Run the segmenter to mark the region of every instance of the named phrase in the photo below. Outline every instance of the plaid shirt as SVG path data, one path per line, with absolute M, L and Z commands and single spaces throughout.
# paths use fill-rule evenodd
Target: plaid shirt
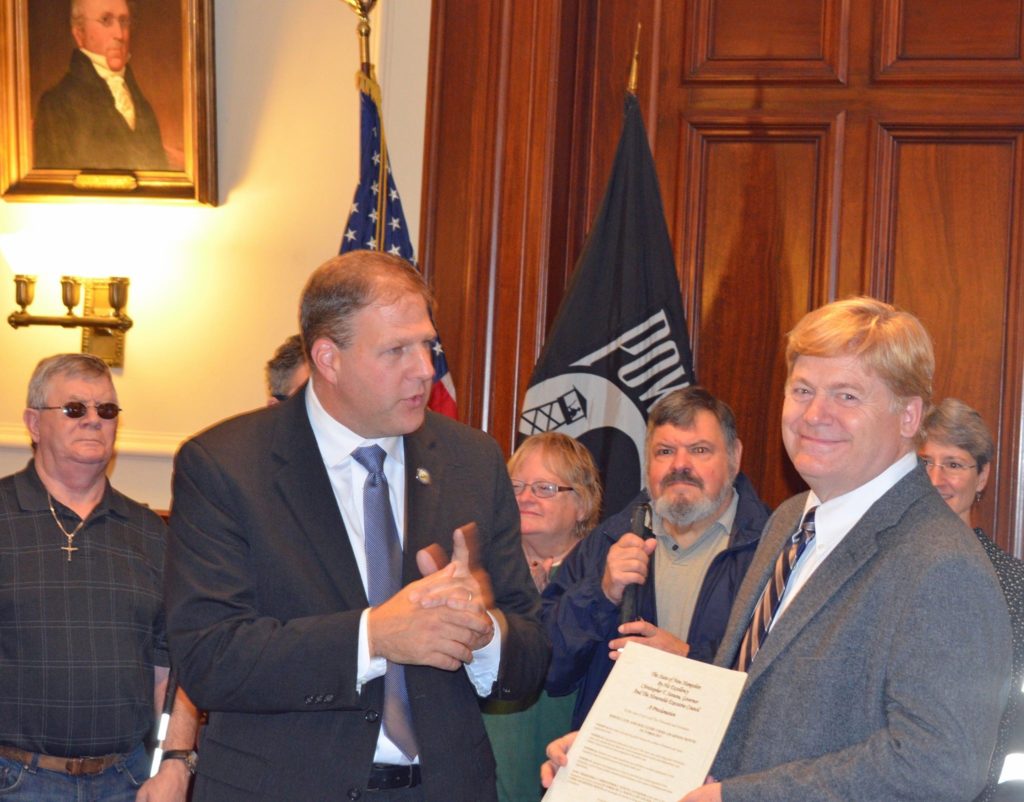
M 107 486 L 103 497 L 73 541 L 77 548 L 70 562 L 61 547 L 68 544 L 50 514 L 46 492 L 31 461 L 25 470 L 0 480 L 0 744 L 51 755 L 73 757 L 129 752 L 149 734 L 154 720 L 154 665 L 168 666 L 162 595 L 162 580 L 165 525 L 155 513 Z M 54 507 L 65 529 L 71 531 L 81 522 L 77 514 L 54 500 Z

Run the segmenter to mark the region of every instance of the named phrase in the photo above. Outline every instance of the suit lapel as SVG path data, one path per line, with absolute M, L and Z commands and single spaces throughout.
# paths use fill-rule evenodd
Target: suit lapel
M 348 608 L 359 609 L 368 605 L 363 585 L 342 518 L 305 409 L 304 392 L 285 403 L 274 438 L 273 453 L 279 465 L 275 478 L 276 485 L 295 525 L 295 532 L 281 533 L 281 537 L 303 536 L 316 553 L 320 563 Z
M 415 561 L 416 552 L 433 542 L 440 542 L 450 552 L 450 532 L 439 531 L 440 500 L 445 477 L 447 460 L 442 456 L 443 448 L 431 424 L 430 412 L 421 428 L 404 438 L 406 483 L 405 544 L 403 559 L 403 584 L 421 576 Z
M 807 581 L 779 619 L 750 667 L 748 682 L 756 680 L 788 646 L 811 620 L 821 611 L 852 577 L 878 553 L 880 537 L 899 522 L 909 505 L 922 491 L 919 478 L 913 470 L 871 506 Z M 795 529 L 798 522 L 794 521 L 791 531 Z
M 807 494 L 802 495 L 784 503 L 771 517 L 762 536 L 754 559 L 745 577 L 735 600 L 728 625 L 716 658 L 716 664 L 730 668 L 734 667 L 741 643 L 752 618 L 754 609 L 773 571 L 776 560 L 788 538 L 795 529 Z

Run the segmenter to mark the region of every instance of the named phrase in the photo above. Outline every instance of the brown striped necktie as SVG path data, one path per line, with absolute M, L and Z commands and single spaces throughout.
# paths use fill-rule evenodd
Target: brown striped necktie
M 760 597 L 740 647 L 736 662 L 736 670 L 747 671 L 759 649 L 766 639 L 793 569 L 815 534 L 815 506 L 806 512 L 799 528 L 791 537 L 777 559 L 773 572 Z

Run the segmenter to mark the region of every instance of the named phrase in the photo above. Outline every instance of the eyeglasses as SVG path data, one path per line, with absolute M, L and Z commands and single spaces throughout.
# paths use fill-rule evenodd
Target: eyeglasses
M 942 462 L 936 462 L 930 458 L 920 457 L 927 471 L 933 468 L 938 468 L 945 474 L 951 476 L 961 476 L 971 469 L 976 468 L 978 464 L 967 464 L 953 460 L 949 460 Z
M 116 418 L 121 410 L 116 403 L 108 402 L 90 405 L 80 401 L 72 401 L 59 406 L 45 406 L 33 408 L 41 411 L 50 410 L 60 410 L 67 418 L 76 419 L 84 417 L 90 407 L 95 409 L 100 419 L 111 420 Z
M 126 30 L 130 29 L 132 25 L 132 21 L 130 17 L 126 15 L 116 15 L 112 13 L 107 13 L 98 18 L 86 18 L 99 24 L 105 28 L 111 28 L 116 22 L 122 29 Z
M 541 481 L 534 482 L 529 484 L 522 481 L 512 481 L 512 485 L 515 496 L 517 497 L 523 494 L 527 488 L 530 488 L 534 496 L 538 498 L 549 498 L 554 497 L 557 493 L 573 491 L 574 488 L 567 486 L 561 486 L 554 483 Z

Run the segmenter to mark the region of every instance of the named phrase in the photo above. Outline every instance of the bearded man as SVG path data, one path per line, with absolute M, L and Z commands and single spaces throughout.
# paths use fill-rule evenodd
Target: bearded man
M 626 508 L 600 524 L 572 552 L 544 593 L 543 618 L 554 648 L 546 684 L 549 693 L 561 696 L 579 688 L 572 726 L 578 729 L 596 698 L 620 650 L 629 639 L 705 662 L 712 662 L 724 632 L 734 598 L 754 554 L 769 511 L 747 478 L 739 472 L 742 450 L 732 410 L 702 387 L 693 386 L 667 393 L 651 410 L 647 422 L 645 488 Z M 651 503 L 653 539 L 630 530 L 633 510 L 641 503 Z M 627 587 L 635 584 L 637 620 L 620 623 L 620 610 Z

